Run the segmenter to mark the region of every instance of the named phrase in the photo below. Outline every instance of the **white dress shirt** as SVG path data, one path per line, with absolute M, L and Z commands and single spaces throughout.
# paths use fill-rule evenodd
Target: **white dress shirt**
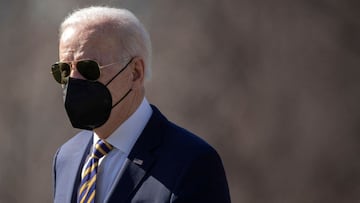
M 123 123 L 105 140 L 109 143 L 114 147 L 112 151 L 104 157 L 99 160 L 98 172 L 97 176 L 96 185 L 96 201 L 94 202 L 100 203 L 104 202 L 105 199 L 107 199 L 113 184 L 116 184 L 120 177 L 122 173 L 124 168 L 124 164 L 132 148 L 145 127 L 150 118 L 152 114 L 152 110 L 150 105 L 145 97 L 142 102 L 136 111 Z M 93 145 L 95 145 L 99 139 L 100 139 L 96 133 L 94 133 L 93 140 Z M 86 163 L 83 169 L 84 170 Z

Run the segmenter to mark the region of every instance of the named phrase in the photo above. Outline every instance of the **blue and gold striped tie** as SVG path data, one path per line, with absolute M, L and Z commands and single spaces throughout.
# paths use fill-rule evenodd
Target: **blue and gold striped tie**
M 79 203 L 93 203 L 96 201 L 95 200 L 96 179 L 99 160 L 99 159 L 107 154 L 111 151 L 113 147 L 108 143 L 102 140 L 99 140 L 96 144 L 92 154 L 90 157 L 85 169 L 82 175 L 82 180 L 80 186 L 78 200 Z

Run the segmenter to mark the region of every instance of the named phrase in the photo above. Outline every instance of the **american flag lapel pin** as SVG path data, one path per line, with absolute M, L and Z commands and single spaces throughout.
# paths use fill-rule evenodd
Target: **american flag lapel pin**
M 133 161 L 134 163 L 141 166 L 143 164 L 143 160 L 135 158 Z

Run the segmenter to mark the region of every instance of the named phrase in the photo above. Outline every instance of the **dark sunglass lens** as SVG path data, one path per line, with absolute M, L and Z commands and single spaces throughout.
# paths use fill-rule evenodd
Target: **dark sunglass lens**
M 100 71 L 97 62 L 90 60 L 85 60 L 83 61 L 79 61 L 77 64 L 77 69 L 82 76 L 88 80 L 93 80 L 93 81 L 98 79 L 100 75 Z
M 57 82 L 61 84 L 65 84 L 66 83 L 66 79 L 70 74 L 70 68 L 69 64 L 63 63 L 55 63 L 57 64 L 53 64 L 51 68 L 52 72 L 52 74 L 54 78 Z
M 61 63 L 59 64 L 61 73 L 63 77 L 68 77 L 70 74 L 70 65 L 66 63 Z

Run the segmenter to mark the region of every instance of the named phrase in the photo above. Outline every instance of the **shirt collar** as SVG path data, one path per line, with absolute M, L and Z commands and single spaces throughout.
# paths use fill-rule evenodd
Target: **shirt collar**
M 127 154 L 129 154 L 133 146 L 145 127 L 150 118 L 152 114 L 152 109 L 145 96 L 142 102 L 134 113 L 115 130 L 106 140 L 109 143 L 116 148 Z M 93 142 L 94 144 L 100 139 L 94 131 Z

